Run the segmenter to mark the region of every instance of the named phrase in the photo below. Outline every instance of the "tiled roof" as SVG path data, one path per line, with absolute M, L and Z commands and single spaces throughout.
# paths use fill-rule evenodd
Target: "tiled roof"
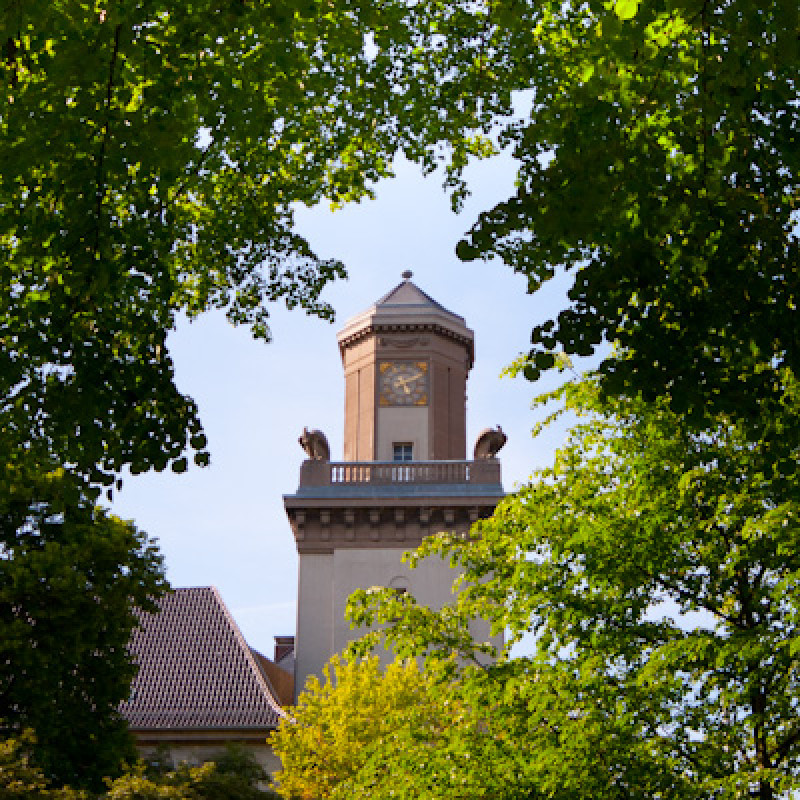
M 139 627 L 133 635 L 129 648 L 140 670 L 132 683 L 131 698 L 119 708 L 132 729 L 163 730 L 269 728 L 275 727 L 283 715 L 236 624 L 214 587 L 176 589 L 160 601 L 160 611 L 154 614 L 141 613 Z

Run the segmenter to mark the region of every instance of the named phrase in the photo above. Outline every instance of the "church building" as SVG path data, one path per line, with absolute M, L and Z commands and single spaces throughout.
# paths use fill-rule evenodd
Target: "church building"
M 425 536 L 441 531 L 467 532 L 474 521 L 489 515 L 503 496 L 500 465 L 495 455 L 505 441 L 503 431 L 487 429 L 478 437 L 471 459 L 467 460 L 466 422 L 467 377 L 474 361 L 474 335 L 463 318 L 441 306 L 413 283 L 407 271 L 402 282 L 368 309 L 346 322 L 338 337 L 345 384 L 343 459 L 332 462 L 325 434 L 306 430 L 300 440 L 308 456 L 301 466 L 298 490 L 283 499 L 299 557 L 296 637 L 279 637 L 274 661 L 248 648 L 215 589 L 180 589 L 162 601 L 160 614 L 144 615 L 131 647 L 140 668 L 129 700 L 121 709 L 143 751 L 157 744 L 168 746 L 179 759 L 200 761 L 210 747 L 234 740 L 257 749 L 260 762 L 273 767 L 263 745 L 267 736 L 310 675 L 321 676 L 325 663 L 359 634 L 344 617 L 347 598 L 355 589 L 379 586 L 411 593 L 419 603 L 436 609 L 451 601 L 455 571 L 441 559 L 425 559 L 414 571 L 402 562 L 402 553 L 417 547 Z M 488 624 L 476 620 L 474 634 L 483 641 L 489 638 Z

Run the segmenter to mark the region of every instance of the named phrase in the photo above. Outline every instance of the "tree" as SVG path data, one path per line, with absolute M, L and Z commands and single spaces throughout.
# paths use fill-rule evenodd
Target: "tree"
M 216 760 L 209 761 L 198 767 L 183 765 L 167 770 L 148 771 L 144 764 L 138 763 L 113 780 L 108 782 L 107 790 L 95 795 L 68 787 L 50 788 L 41 770 L 30 763 L 29 752 L 33 737 L 27 732 L 21 738 L 0 740 L 0 797 L 48 800 L 276 800 L 277 794 L 262 786 L 268 782 L 268 777 L 249 752 L 235 748 L 229 748 L 219 754 Z
M 293 203 L 342 202 L 369 195 L 371 182 L 390 173 L 396 122 L 386 110 L 396 69 L 386 55 L 369 49 L 369 37 L 393 24 L 398 11 L 391 2 L 374 7 L 344 2 L 276 2 L 132 0 L 110 3 L 38 0 L 10 4 L 0 22 L 4 86 L 0 116 L 0 314 L 0 420 L 14 447 L 27 447 L 108 486 L 121 470 L 186 469 L 186 449 L 193 449 L 198 464 L 208 460 L 196 406 L 174 384 L 172 362 L 164 340 L 181 312 L 192 317 L 210 308 L 225 309 L 232 322 L 249 324 L 255 336 L 268 338 L 268 304 L 275 300 L 329 318 L 333 310 L 319 298 L 322 287 L 345 272 L 339 262 L 320 259 L 293 229 Z
M 93 507 L 100 485 L 110 487 L 123 471 L 186 470 L 191 450 L 198 465 L 207 463 L 206 441 L 194 402 L 177 388 L 166 339 L 178 316 L 223 308 L 232 322 L 249 324 L 255 336 L 268 338 L 268 306 L 275 300 L 329 318 L 333 312 L 319 296 L 327 282 L 345 273 L 340 262 L 320 259 L 293 229 L 293 204 L 340 203 L 369 195 L 371 183 L 390 172 L 397 125 L 386 109 L 396 84 L 393 57 L 372 45 L 397 30 L 403 3 L 285 2 L 122 0 L 108 3 L 71 0 L 35 0 L 6 4 L 0 19 L 0 63 L 4 79 L 0 115 L 0 499 L 2 595 L 0 713 L 14 729 L 29 724 L 37 733 L 36 758 L 49 778 L 94 784 L 127 753 L 126 736 L 114 712 L 132 673 L 125 651 L 133 604 L 145 607 L 162 589 L 160 563 L 140 533 Z
M 230 745 L 212 759 L 213 769 L 206 772 L 198 778 L 192 778 L 189 782 L 199 800 L 278 800 L 278 795 L 267 785 L 272 783 L 270 777 L 256 761 L 252 753 L 241 747 Z M 176 774 L 180 780 L 182 772 L 179 768 Z
M 126 783 L 125 778 L 134 778 L 126 785 L 134 790 L 134 796 L 139 797 L 136 783 L 147 781 L 163 791 L 163 787 L 172 787 L 181 793 L 181 797 L 187 797 L 193 800 L 278 800 L 278 795 L 267 785 L 272 783 L 270 777 L 250 751 L 238 745 L 230 744 L 200 767 L 191 767 L 186 764 L 172 765 L 168 768 L 153 769 L 151 764 L 144 774 L 130 773 L 114 785 L 118 788 Z M 124 794 L 114 795 L 114 786 L 109 794 L 122 798 Z
M 472 86 L 477 99 L 505 111 L 493 98 L 505 92 L 526 90 L 532 105 L 529 118 L 515 119 L 500 135 L 520 163 L 516 189 L 510 198 L 482 214 L 457 251 L 463 259 L 499 257 L 527 277 L 530 292 L 562 269 L 575 271 L 569 307 L 533 329 L 531 359 L 525 374 L 532 380 L 554 363 L 554 351 L 587 356 L 605 341 L 618 342 L 626 357 L 606 356 L 601 370 L 605 392 L 669 396 L 673 410 L 693 414 L 700 425 L 718 410 L 751 419 L 758 438 L 763 417 L 780 412 L 785 367 L 796 377 L 800 358 L 794 303 L 800 285 L 797 200 L 800 177 L 800 110 L 796 102 L 800 63 L 797 4 L 789 0 L 685 2 L 681 0 L 551 3 L 499 0 L 485 4 L 463 3 L 451 13 L 462 21 L 443 47 L 442 67 Z M 791 431 L 789 451 L 798 443 Z
M 457 706 L 447 704 L 432 692 L 432 681 L 419 671 L 414 661 L 392 663 L 383 670 L 377 657 L 360 660 L 342 660 L 336 655 L 326 667 L 323 683 L 314 676 L 299 697 L 291 717 L 283 720 L 269 741 L 283 766 L 275 778 L 281 794 L 288 798 L 341 798 L 386 796 L 390 791 L 403 797 L 401 787 L 414 784 L 415 772 L 397 769 L 389 754 L 430 752 L 444 730 L 463 716 Z
M 507 201 L 484 213 L 457 250 L 463 258 L 500 256 L 536 288 L 562 267 L 576 271 L 570 307 L 534 330 L 530 378 L 553 363 L 553 348 L 586 355 L 604 340 L 619 341 L 628 357 L 604 359 L 604 389 L 669 395 L 674 410 L 703 417 L 705 409 L 759 418 L 776 408 L 783 390 L 774 365 L 796 372 L 798 350 L 793 319 L 797 289 L 798 73 L 798 10 L 790 0 L 691 3 L 671 0 L 545 4 L 513 0 L 431 3 L 203 2 L 177 8 L 166 0 L 98 5 L 39 1 L 11 6 L 0 31 L 7 90 L 3 97 L 0 212 L 1 284 L 12 288 L 0 306 L 4 330 L 3 415 L 23 442 L 44 441 L 59 459 L 108 482 L 122 469 L 183 468 L 189 445 L 202 464 L 207 457 L 197 409 L 174 385 L 165 336 L 180 311 L 194 315 L 214 306 L 266 337 L 267 304 L 276 298 L 327 316 L 318 291 L 343 268 L 318 259 L 292 227 L 292 203 L 344 202 L 366 196 L 400 150 L 428 170 L 447 163 L 456 206 L 464 191 L 459 174 L 471 154 L 490 154 L 492 130 L 520 161 L 517 190 Z M 532 104 L 528 120 L 515 113 L 527 98 Z
M 132 525 L 95 508 L 91 497 L 70 473 L 28 474 L 20 477 L 13 490 L 0 494 L 0 725 L 13 733 L 32 728 L 36 743 L 30 748 L 34 763 L 51 783 L 102 788 L 104 777 L 118 774 L 124 762 L 135 760 L 135 749 L 117 707 L 127 697 L 134 670 L 126 645 L 137 620 L 134 607 L 155 611 L 155 601 L 166 589 L 161 558 L 153 544 Z
M 752 443 L 747 424 L 722 414 L 703 432 L 670 409 L 666 398 L 653 405 L 638 398 L 605 399 L 596 380 L 589 380 L 561 389 L 562 409 L 582 416 L 551 468 L 537 474 L 531 484 L 501 503 L 492 518 L 477 525 L 468 541 L 443 535 L 424 545 L 421 552 L 448 556 L 465 571 L 457 605 L 437 613 L 417 608 L 412 599 L 360 593 L 353 599 L 353 620 L 362 625 L 387 624 L 385 634 L 400 655 L 450 659 L 456 650 L 469 651 L 465 620 L 479 615 L 510 634 L 505 651 L 491 669 L 467 667 L 461 671 L 462 701 L 485 709 L 490 728 L 511 737 L 518 752 L 532 757 L 523 764 L 510 747 L 504 762 L 521 776 L 519 798 L 529 789 L 554 796 L 643 797 L 786 797 L 800 786 L 800 730 L 795 709 L 800 698 L 800 674 L 797 667 L 800 570 L 800 499 L 796 481 L 775 479 L 770 451 Z M 784 421 L 799 422 L 798 384 L 785 374 Z M 534 657 L 508 660 L 509 647 L 529 632 L 536 635 Z
M 22 800 L 85 800 L 83 793 L 71 789 L 53 790 L 48 788 L 46 780 L 39 769 L 30 764 L 26 749 L 30 746 L 30 733 L 19 738 L 0 740 L 0 796 L 13 800 L 18 797 Z

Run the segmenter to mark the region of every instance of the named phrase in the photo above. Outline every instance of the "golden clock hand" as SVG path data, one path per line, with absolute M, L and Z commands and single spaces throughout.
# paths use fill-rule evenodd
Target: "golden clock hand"
M 407 385 L 407 381 L 404 380 L 399 376 L 392 381 L 392 386 L 395 391 L 399 391 L 402 389 L 406 394 L 410 394 L 410 390 Z
M 420 378 L 424 377 L 424 373 L 419 372 L 414 375 L 404 378 L 401 376 L 396 379 L 395 383 L 398 385 L 405 386 L 409 383 L 416 381 Z

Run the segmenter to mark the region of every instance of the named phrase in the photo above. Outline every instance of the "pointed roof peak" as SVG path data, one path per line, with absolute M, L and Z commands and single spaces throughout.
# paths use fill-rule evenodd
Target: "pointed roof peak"
M 411 279 L 413 274 L 409 269 L 402 273 L 403 280 L 366 310 L 348 320 L 337 336 L 341 353 L 348 346 L 373 332 L 424 330 L 435 332 L 463 343 L 468 352 L 470 367 L 474 356 L 474 334 L 467 326 L 463 317 L 448 310 L 416 285 Z
M 407 269 L 402 275 L 404 280 L 388 292 L 375 303 L 376 309 L 385 306 L 430 306 L 458 318 L 463 322 L 463 318 L 449 311 L 411 281 L 413 273 Z

